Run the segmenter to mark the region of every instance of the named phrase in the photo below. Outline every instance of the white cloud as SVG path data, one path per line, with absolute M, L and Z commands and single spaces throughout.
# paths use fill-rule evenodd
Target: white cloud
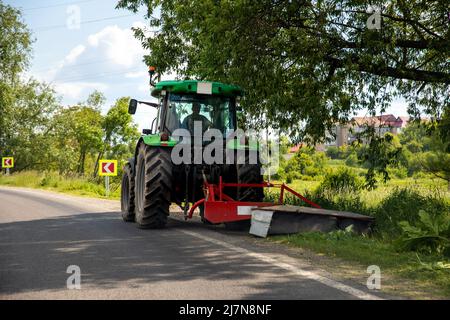
M 86 48 L 84 45 L 80 44 L 73 48 L 67 56 L 65 57 L 64 62 L 66 62 L 70 64 L 76 61 L 77 58 L 84 52 L 85 52 Z
M 52 84 L 58 95 L 62 96 L 62 103 L 69 105 L 86 99 L 89 93 L 94 90 L 98 90 L 104 93 L 109 101 L 113 101 L 122 96 L 130 96 L 142 99 L 151 99 L 147 68 L 142 58 L 146 53 L 130 28 L 121 28 L 115 25 L 109 25 L 91 34 L 79 43 L 74 43 L 70 50 L 58 61 L 44 69 L 32 71 L 35 77 Z M 134 22 L 133 27 L 146 27 L 142 22 Z
M 136 72 L 129 72 L 125 74 L 125 77 L 128 78 L 137 78 L 148 77 L 148 72 L 146 71 L 138 71 Z
M 113 26 L 108 26 L 97 33 L 93 34 L 88 37 L 89 46 L 98 48 L 105 54 L 107 58 L 112 60 L 115 63 L 119 65 L 129 67 L 137 64 L 135 62 L 140 62 L 145 52 L 142 47 L 139 41 L 134 38 L 133 32 L 129 29 L 122 29 L 115 25 Z
M 142 84 L 138 86 L 138 90 L 141 92 L 148 93 L 150 92 L 150 86 L 147 82 L 146 84 Z
M 68 83 L 55 83 L 54 85 L 55 89 L 58 93 L 63 95 L 66 99 L 75 100 L 79 101 L 85 98 L 88 94 L 94 90 L 104 91 L 108 88 L 108 84 L 97 82 L 72 82 Z

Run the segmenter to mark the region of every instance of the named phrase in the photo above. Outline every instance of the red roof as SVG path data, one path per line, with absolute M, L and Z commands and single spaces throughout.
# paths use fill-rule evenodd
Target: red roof
M 401 127 L 403 122 L 398 118 L 391 114 L 386 114 L 388 115 L 382 115 L 371 117 L 356 117 L 352 118 L 352 122 L 357 125 L 360 126 L 367 125 L 377 127 L 389 126 L 390 127 Z
M 301 143 L 297 145 L 290 148 L 289 148 L 288 152 L 291 153 L 295 153 L 299 151 L 303 146 L 303 143 Z

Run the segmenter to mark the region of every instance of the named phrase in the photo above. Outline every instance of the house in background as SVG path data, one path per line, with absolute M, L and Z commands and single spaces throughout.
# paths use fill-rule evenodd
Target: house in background
M 382 115 L 371 117 L 354 117 L 346 124 L 340 124 L 333 127 L 331 132 L 327 134 L 327 142 L 314 145 L 316 151 L 325 151 L 328 147 L 333 146 L 338 147 L 351 144 L 353 141 L 357 140 L 359 134 L 365 130 L 369 126 L 374 127 L 379 136 L 381 136 L 388 132 L 389 132 L 395 135 L 399 134 L 403 128 L 405 128 L 410 120 L 410 117 L 400 116 L 397 117 L 391 114 Z M 307 146 L 303 142 L 290 148 L 284 158 L 288 160 L 303 147 Z
M 350 144 L 357 139 L 359 133 L 363 132 L 369 126 L 374 127 L 376 132 L 381 136 L 388 132 L 397 135 L 408 123 L 410 118 L 401 116 L 397 117 L 391 114 L 383 115 L 371 117 L 354 117 L 346 124 L 341 124 L 334 127 L 328 137 L 331 141 L 324 143 L 324 148 L 331 146 L 341 147 L 341 146 Z M 333 136 L 334 133 L 335 139 Z

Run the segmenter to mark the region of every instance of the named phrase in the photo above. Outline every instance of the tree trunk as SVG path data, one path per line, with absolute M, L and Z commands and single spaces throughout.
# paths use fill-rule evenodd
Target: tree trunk
M 109 145 L 110 140 L 110 136 L 108 133 L 103 142 L 103 146 L 101 151 L 98 154 L 97 160 L 94 166 L 94 170 L 93 175 L 94 179 L 97 176 L 98 172 L 99 161 L 103 156 L 106 149 L 106 146 Z
M 84 165 L 86 153 L 86 151 L 82 150 L 81 149 L 80 154 L 78 169 L 78 174 L 83 175 L 84 173 Z
M 81 165 L 82 165 L 81 170 L 81 174 L 84 175 L 85 169 L 85 162 L 86 152 L 83 152 L 83 155 Z
M 98 172 L 99 160 L 103 157 L 104 151 L 102 151 L 98 153 L 97 159 L 95 164 L 94 167 L 93 177 L 95 178 L 97 176 Z

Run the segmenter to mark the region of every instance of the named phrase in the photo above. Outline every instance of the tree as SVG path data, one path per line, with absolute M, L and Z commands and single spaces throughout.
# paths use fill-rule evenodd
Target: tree
M 53 162 L 60 174 L 63 174 L 77 171 L 79 155 L 79 145 L 74 133 L 75 127 L 75 114 L 77 109 L 73 107 L 68 108 L 59 109 L 52 120 L 52 125 L 51 138 L 53 141 L 53 154 L 54 158 Z
M 9 120 L 8 126 L 5 130 L 5 141 L 6 147 L 5 154 L 14 155 L 16 162 L 15 168 L 18 170 L 27 169 L 47 169 L 53 161 L 52 150 L 52 146 L 53 142 L 51 138 L 52 124 L 52 118 L 59 105 L 55 97 L 54 91 L 45 84 L 40 83 L 34 80 L 29 80 L 28 82 L 16 84 L 13 93 L 13 104 L 9 106 L 8 116 Z
M 450 148 L 449 123 L 450 111 L 446 110 L 441 119 L 437 120 L 424 121 L 419 123 L 410 123 L 402 132 L 399 136 L 402 145 L 408 150 L 406 156 L 403 150 L 404 155 L 407 159 L 409 169 L 420 169 L 432 174 L 436 177 L 443 179 L 447 181 L 450 189 Z
M 78 105 L 63 109 L 55 116 L 55 135 L 59 145 L 60 151 L 64 153 L 65 147 L 72 148 L 71 152 L 77 154 L 76 158 L 72 156 L 72 162 L 63 155 L 61 165 L 68 166 L 62 170 L 60 167 L 60 172 L 65 171 L 76 171 L 79 175 L 84 175 L 86 162 L 88 156 L 94 156 L 100 149 L 102 145 L 103 130 L 102 125 L 103 119 L 100 109 L 105 100 L 104 95 L 97 90 L 90 94 L 85 102 L 80 102 Z M 76 164 L 76 170 L 73 166 L 74 159 L 77 159 Z
M 19 74 L 25 69 L 28 63 L 31 52 L 31 43 L 32 43 L 30 31 L 22 21 L 20 11 L 8 5 L 6 5 L 0 0 L 0 116 L 0 151 L 2 155 L 11 154 L 10 139 L 13 134 L 12 128 L 14 125 L 14 106 L 16 97 L 15 92 L 16 86 L 20 84 Z
M 437 130 L 439 134 L 441 141 L 446 142 L 445 152 L 450 153 L 450 108 L 448 105 L 447 108 L 442 116 L 442 117 L 437 124 Z
M 387 169 L 390 166 L 399 164 L 402 148 L 399 138 L 388 132 L 383 135 L 377 135 L 374 131 L 377 129 L 369 126 L 366 130 L 360 133 L 358 137 L 358 143 L 354 145 L 357 155 L 359 161 L 365 165 L 368 169 L 365 176 L 366 180 L 366 188 L 369 190 L 377 188 L 377 174 L 382 174 L 384 182 L 390 179 L 389 173 Z M 367 139 L 368 143 L 363 145 L 361 142 Z
M 450 192 L 450 114 L 450 110 L 447 109 L 440 120 L 428 124 L 428 130 L 431 131 L 431 136 L 430 151 L 425 153 L 421 160 L 421 164 L 424 170 L 439 178 L 446 180 L 448 184 L 448 189 Z
M 441 150 L 433 152 L 425 152 L 421 160 L 421 164 L 424 170 L 432 174 L 438 178 L 445 180 L 448 184 L 448 191 L 450 191 L 450 154 Z
M 98 170 L 98 162 L 102 157 L 123 160 L 130 156 L 133 152 L 134 141 L 139 137 L 136 126 L 128 112 L 128 97 L 119 98 L 104 116 L 100 113 L 100 109 L 105 100 L 102 93 L 95 91 L 89 95 L 86 101 L 65 109 L 60 109 L 53 119 L 52 139 L 54 140 L 54 160 L 61 174 L 75 172 L 82 175 L 89 170 L 95 178 Z
M 99 111 L 89 106 L 82 106 L 77 108 L 74 119 L 75 120 L 74 133 L 79 145 L 80 150 L 79 164 L 77 172 L 84 175 L 85 169 L 86 154 L 93 154 L 100 148 L 101 144 L 102 131 L 101 124 L 101 115 Z
M 21 12 L 17 9 L 5 4 L 0 0 L 0 82 L 12 85 L 18 81 L 18 76 L 28 65 L 31 52 L 31 45 L 32 43 L 31 34 L 27 26 L 22 21 L 21 16 Z
M 190 1 L 174 0 L 120 0 L 117 8 L 126 8 L 135 12 L 142 6 L 146 6 L 150 30 L 135 28 L 135 35 L 150 52 L 145 58 L 147 65 L 156 65 L 160 73 L 175 71 L 182 77 L 230 82 L 243 86 L 247 93 L 241 104 L 254 118 L 264 112 L 272 127 L 285 129 L 306 139 L 321 140 L 335 123 L 347 120 L 355 110 L 366 108 L 372 113 L 383 112 L 396 95 L 408 100 L 410 114 L 418 118 L 422 111 L 438 118 L 450 100 L 450 76 L 447 59 L 450 48 L 448 21 L 448 2 L 443 0 L 429 0 L 370 1 L 371 4 L 380 8 L 381 29 L 372 29 L 367 26 L 368 19 L 379 13 L 367 13 L 367 2 L 355 0 L 337 1 L 307 1 L 269 0 L 254 1 L 236 0 L 194 0 Z M 152 16 L 157 11 L 161 13 L 156 17 Z
M 139 136 L 136 125 L 133 122 L 132 116 L 128 112 L 129 97 L 123 97 L 116 100 L 116 102 L 110 109 L 102 121 L 103 135 L 103 140 L 102 145 L 98 153 L 97 160 L 94 167 L 93 175 L 96 176 L 98 171 L 98 161 L 103 157 L 105 153 L 109 153 L 110 156 L 116 159 L 125 157 L 134 152 L 132 149 L 134 141 L 136 141 Z
M 431 135 L 425 123 L 415 122 L 411 122 L 405 127 L 399 135 L 400 141 L 402 145 L 411 152 L 413 153 L 429 151 L 431 147 L 432 141 Z

